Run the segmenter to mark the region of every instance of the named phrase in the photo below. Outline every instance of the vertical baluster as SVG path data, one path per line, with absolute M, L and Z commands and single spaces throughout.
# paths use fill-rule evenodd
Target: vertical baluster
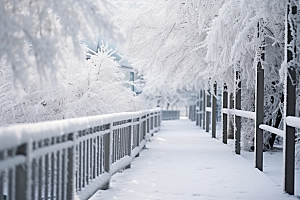
M 74 185 L 76 181 L 76 178 L 74 181 L 75 175 L 75 165 L 76 167 L 75 160 L 76 156 L 75 147 L 77 146 L 75 142 L 74 142 L 72 146 L 67 149 L 66 150 L 67 161 L 66 165 L 67 165 L 66 171 L 67 169 L 66 184 L 67 182 L 66 188 L 66 192 L 65 199 L 68 200 L 74 199 L 74 194 L 76 190 L 75 189 L 76 185 Z M 67 139 L 70 141 L 75 141 L 76 141 L 77 137 L 77 135 L 73 133 L 72 133 L 70 134 L 69 134 Z
M 91 181 L 94 177 L 94 171 L 95 165 L 94 160 L 95 162 L 94 156 L 95 152 L 94 154 L 94 138 L 91 138 L 90 141 L 90 149 L 91 155 L 90 159 L 91 157 L 90 164 L 90 179 Z M 92 135 L 92 132 L 91 133 Z
M 15 183 L 15 192 L 14 190 L 15 195 L 15 199 L 20 200 L 18 199 L 27 200 L 33 200 L 32 195 L 33 191 L 31 187 L 28 183 L 29 181 L 32 177 L 32 172 L 30 169 L 32 168 L 33 162 L 29 159 L 27 158 L 29 157 L 32 150 L 32 144 L 33 143 L 29 142 L 26 144 L 24 144 L 18 147 L 17 150 L 16 154 L 18 155 L 22 155 L 26 157 L 26 161 L 25 166 L 26 166 L 25 168 L 23 164 L 17 166 L 16 168 Z M 3 175 L 3 172 L 0 172 L 0 180 L 3 184 L 3 179 L 1 179 L 1 175 Z M 0 193 L 1 195 L 2 197 L 2 193 Z
M 118 146 L 119 139 L 118 141 L 119 133 L 119 129 L 118 129 L 116 130 L 115 131 L 116 136 L 115 140 L 116 138 L 115 142 L 114 140 L 116 148 L 115 155 L 115 161 L 119 160 L 118 159 L 118 150 L 119 144 Z
M 118 129 L 118 152 L 117 150 L 118 154 L 118 159 L 117 159 L 118 161 L 121 157 L 121 129 L 122 128 Z
M 4 200 L 3 188 L 4 184 L 3 185 L 4 181 L 4 177 L 3 176 L 4 172 L 2 171 L 0 171 L 0 200 Z M 3 152 L 0 152 L 0 157 L 2 153 Z M 0 159 L 1 161 L 1 156 Z
M 100 148 L 101 159 L 100 168 L 100 173 L 101 175 L 104 171 L 104 161 L 105 163 L 104 154 L 104 137 L 106 136 L 102 135 L 100 139 L 101 139 Z
M 121 159 L 123 156 L 123 128 L 120 128 L 120 144 L 119 142 L 120 146 L 120 153 L 118 154 L 120 154 L 119 158 Z
M 82 185 L 83 179 L 82 181 L 83 173 L 83 142 L 82 140 L 79 144 L 79 168 L 78 172 L 79 170 L 78 177 L 78 190 L 81 191 L 82 189 Z M 82 132 L 80 130 L 79 134 L 80 132 L 79 136 L 81 136 Z
M 56 183 L 55 179 L 55 175 L 56 161 L 56 156 L 54 152 L 51 152 L 51 181 L 50 188 L 51 186 L 50 196 L 51 200 L 56 199 L 54 198 L 55 196 L 55 183 Z M 53 137 L 51 143 L 53 145 L 55 144 L 55 140 Z
M 44 199 L 48 200 L 49 193 L 48 189 L 49 191 L 49 154 L 46 154 L 45 157 L 45 177 L 44 192 L 45 196 L 44 194 Z M 45 142 L 45 146 L 49 146 L 49 139 L 46 139 Z
M 38 188 L 38 199 L 42 199 L 42 195 L 43 183 L 43 178 L 44 180 L 43 175 L 43 157 L 39 157 L 41 158 L 37 159 L 38 161 L 38 186 L 37 184 Z
M 112 156 L 112 162 L 114 163 L 115 162 L 116 150 L 116 135 L 115 131 L 116 133 L 115 129 L 113 132 L 112 130 L 113 139 L 112 143 L 113 141 L 113 148 L 112 151 L 113 149 Z
M 94 173 L 95 175 L 94 179 L 95 178 L 99 176 L 99 159 L 100 161 L 99 154 L 99 137 L 98 135 L 95 139 L 95 148 L 94 146 L 95 151 L 94 158 L 95 166 Z
M 56 158 L 56 200 L 60 200 L 61 198 L 61 174 L 62 176 L 61 171 L 61 154 L 60 150 L 56 152 L 57 157 Z
M 98 172 L 97 167 L 98 162 L 96 161 L 98 161 L 97 157 L 98 153 L 98 146 L 97 137 L 95 138 L 93 138 L 93 164 L 92 162 L 93 168 L 93 174 L 92 178 L 95 179 L 97 176 L 97 170 Z
M 123 139 L 123 158 L 126 154 L 126 143 L 127 145 L 126 141 L 126 137 L 127 139 L 126 134 L 126 129 L 124 126 L 123 131 L 123 137 L 122 135 Z
M 0 200 L 4 200 L 3 190 L 4 184 L 3 185 L 4 181 L 4 175 L 3 177 L 4 171 L 1 171 L 0 169 Z M 0 151 L 0 160 L 1 162 L 4 158 L 4 152 Z
M 119 153 L 119 157 L 118 160 L 122 158 L 122 128 L 120 128 L 119 131 L 119 146 L 118 144 L 119 148 L 119 152 L 118 150 Z
M 90 139 L 87 139 L 86 142 L 86 182 L 87 186 L 89 184 L 90 172 Z M 88 131 L 87 134 L 89 133 Z
M 30 199 L 35 200 L 36 198 L 36 181 L 37 183 L 36 178 L 36 168 L 37 162 L 36 164 L 37 160 L 36 159 L 32 159 L 32 186 L 31 184 L 32 188 L 31 190 L 32 192 L 32 198 Z M 33 151 L 36 149 L 36 144 L 34 141 L 33 146 L 32 152 Z
M 8 170 L 8 200 L 13 200 L 16 198 L 14 198 L 15 176 L 15 168 L 13 167 Z M 15 149 L 13 149 L 8 151 L 8 157 L 14 157 L 15 155 Z M 3 194 L 1 193 L 0 193 L 1 195 Z
M 82 188 L 84 188 L 86 184 L 85 185 L 86 181 L 85 182 L 86 178 L 86 176 L 85 178 L 86 174 L 86 142 L 84 139 L 83 143 L 82 156 Z
M 78 189 L 79 187 L 79 176 L 80 164 L 79 160 L 80 156 L 79 150 L 80 152 L 80 147 L 78 142 L 76 140 L 78 137 L 78 135 L 76 135 L 75 138 L 75 150 L 74 155 L 75 153 L 75 159 L 74 157 L 75 161 L 74 160 L 75 164 L 75 167 L 74 165 L 75 169 L 75 191 L 76 193 L 80 190 Z
M 62 152 L 62 173 L 61 177 L 62 181 L 61 186 L 62 187 L 61 194 L 61 199 L 64 200 L 66 196 L 65 197 L 67 188 L 66 185 L 68 180 L 67 177 L 68 173 L 71 173 L 72 175 L 72 172 L 68 172 L 66 168 L 68 166 L 67 161 L 67 149 L 64 149 L 60 152 Z M 62 142 L 66 142 L 66 136 L 63 136 L 62 141 Z M 72 184 L 71 182 L 70 184 Z
M 14 199 L 13 194 L 14 180 L 13 182 L 14 178 L 14 170 L 15 169 L 12 168 L 8 169 L 8 189 L 7 200 L 12 200 Z
M 104 158 L 105 160 L 104 171 L 108 173 L 110 172 L 111 160 L 111 155 L 112 135 L 111 136 L 112 132 L 112 124 L 110 124 L 109 127 L 111 131 L 105 135 L 104 148 Z M 110 184 L 109 182 L 105 184 L 102 188 L 103 189 L 108 189 Z

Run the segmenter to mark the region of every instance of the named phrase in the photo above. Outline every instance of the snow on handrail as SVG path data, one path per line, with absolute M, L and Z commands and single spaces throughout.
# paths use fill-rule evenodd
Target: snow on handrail
M 61 136 L 67 133 L 70 133 L 110 123 L 113 121 L 120 121 L 126 119 L 130 119 L 145 115 L 149 113 L 155 112 L 159 112 L 161 111 L 160 107 L 155 109 L 147 110 L 135 112 L 128 112 L 102 115 L 76 118 L 61 120 L 42 122 L 27 124 L 17 124 L 6 127 L 0 128 L 0 151 L 16 146 L 23 144 L 31 140 L 37 141 L 46 138 L 56 137 Z
M 266 125 L 264 124 L 260 124 L 259 127 L 260 129 L 276 134 L 282 137 L 285 137 L 285 134 L 283 130 L 278 129 L 271 126 Z
M 229 109 L 223 108 L 222 111 L 224 113 L 232 115 L 236 115 L 242 117 L 253 119 L 255 119 L 256 118 L 255 113 L 256 112 L 246 111 L 233 109 Z
M 207 107 L 205 108 L 206 110 L 204 111 L 208 112 L 212 112 L 212 108 L 211 107 Z
M 298 128 L 300 128 L 300 118 L 298 117 L 291 116 L 288 116 L 287 115 L 286 120 L 287 125 Z

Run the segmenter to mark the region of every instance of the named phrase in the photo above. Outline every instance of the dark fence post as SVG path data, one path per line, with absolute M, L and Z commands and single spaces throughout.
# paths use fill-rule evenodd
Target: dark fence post
M 227 144 L 227 128 L 228 130 L 227 125 L 228 123 L 227 118 L 227 114 L 225 113 L 224 112 L 222 118 L 223 116 L 223 143 L 226 144 Z M 223 94 L 223 108 L 226 108 L 224 109 L 228 108 L 228 96 L 227 87 L 228 86 L 224 85 Z
M 128 155 L 129 156 L 131 157 L 132 149 L 132 145 L 133 125 L 132 126 L 133 122 L 133 119 L 130 119 L 131 124 L 126 131 L 128 131 L 127 135 L 128 135 L 127 141 Z M 145 134 L 147 134 L 147 115 L 145 115 L 145 122 L 144 124 Z M 126 170 L 127 169 L 131 167 L 131 162 L 130 164 L 126 166 Z
M 203 107 L 203 117 L 202 128 L 205 129 L 206 125 L 206 94 L 205 90 L 203 90 L 203 95 L 202 97 L 203 101 L 203 105 L 202 103 Z
M 256 101 L 255 110 L 256 114 L 255 127 L 255 167 L 259 169 L 261 171 L 263 171 L 263 130 L 259 128 L 259 124 L 263 124 L 264 114 L 264 69 L 262 68 L 262 64 L 260 60 L 257 64 L 256 77 Z M 264 47 L 260 47 L 261 51 L 260 53 L 262 62 L 264 59 L 264 51 L 263 53 Z M 258 38 L 260 38 L 260 26 L 261 24 L 259 22 L 258 27 Z
M 285 99 L 286 103 L 286 116 L 295 116 L 296 95 L 296 76 L 295 67 L 293 63 L 294 58 L 293 56 L 296 52 L 295 39 L 291 29 L 296 33 L 296 28 L 295 21 L 288 21 L 295 19 L 297 14 L 297 7 L 292 0 L 288 0 L 287 6 L 286 21 L 286 27 L 287 27 L 286 31 L 287 37 L 286 46 L 286 50 L 285 54 L 287 61 L 286 78 L 287 76 L 286 85 L 286 95 Z M 285 124 L 285 140 L 284 149 L 285 147 L 284 156 L 285 160 L 284 167 L 284 190 L 289 194 L 294 195 L 294 184 L 295 180 L 294 176 L 295 172 L 295 128 L 289 126 Z
M 241 130 L 241 117 L 235 115 L 235 128 L 236 126 L 235 135 L 235 150 L 236 154 L 240 154 L 240 148 Z M 235 98 L 235 109 L 237 110 L 241 110 L 241 86 L 240 75 L 239 71 L 236 71 L 236 79 L 235 83 L 237 84 L 237 88 L 235 90 L 236 93 Z
M 203 95 L 203 91 L 201 88 L 200 92 L 199 105 L 199 127 L 202 127 L 202 123 L 203 113 L 203 98 L 202 100 Z
M 194 119 L 196 122 L 197 118 L 197 104 L 194 104 Z
M 110 132 L 103 136 L 104 138 L 104 171 L 108 173 L 110 173 L 111 161 L 111 147 L 113 140 L 112 142 L 113 130 L 113 123 L 110 123 L 108 128 L 111 130 Z M 109 189 L 110 181 L 100 188 L 104 190 Z
M 209 121 L 210 123 L 209 116 L 210 116 L 208 111 L 207 113 L 206 111 L 206 123 L 205 128 L 206 132 L 209 132 Z M 210 98 L 209 91 L 206 96 L 206 107 L 209 107 L 210 105 Z
M 70 147 L 66 150 L 68 152 L 67 157 L 68 155 L 68 159 L 67 170 L 68 170 L 67 177 L 67 185 L 66 198 L 69 199 L 74 199 L 75 191 L 75 154 L 75 143 L 74 141 L 74 145 Z M 72 133 L 68 135 L 68 140 L 73 141 L 75 140 L 77 135 L 73 133 Z
M 27 165 L 26 166 L 20 165 L 19 164 L 16 168 L 15 184 L 16 182 L 15 189 L 15 198 L 19 200 L 19 199 L 30 200 L 32 196 L 32 192 L 34 191 L 31 191 L 32 187 L 27 183 L 30 183 L 30 181 L 32 174 L 30 173 L 32 168 L 31 166 L 32 162 L 29 159 L 29 155 L 28 155 L 30 152 L 32 147 L 30 142 L 27 144 L 26 144 L 19 146 L 17 150 L 17 154 L 25 156 L 27 161 Z
M 197 97 L 196 100 L 197 98 L 196 105 L 196 112 L 195 110 L 196 114 L 195 112 L 196 118 L 196 126 L 200 125 L 199 124 L 199 107 L 200 103 L 199 99 L 199 95 L 197 93 Z
M 211 97 L 212 95 L 211 103 L 212 101 L 212 114 L 211 112 L 212 118 L 212 138 L 216 138 L 216 113 L 217 115 L 216 110 L 216 103 L 217 89 L 217 85 L 215 82 L 213 86 L 213 91 Z

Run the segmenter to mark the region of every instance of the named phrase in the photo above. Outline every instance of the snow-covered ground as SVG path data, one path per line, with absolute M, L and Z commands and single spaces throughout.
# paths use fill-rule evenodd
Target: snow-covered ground
M 155 134 L 151 142 L 147 143 L 147 148 L 142 151 L 139 157 L 134 160 L 131 168 L 113 176 L 111 180 L 111 186 L 109 190 L 99 190 L 90 200 L 106 200 L 115 199 L 138 200 L 166 199 L 170 200 L 179 199 L 184 200 L 203 199 L 207 200 L 222 199 L 252 199 L 269 200 L 297 199 L 296 197 L 283 193 L 282 180 L 282 153 L 272 152 L 265 154 L 266 162 L 265 172 L 263 173 L 253 167 L 253 153 L 242 152 L 242 157 L 234 154 L 232 147 L 225 145 L 216 139 L 212 139 L 210 134 L 206 133 L 192 122 L 187 119 L 172 121 L 163 121 L 161 131 Z M 271 165 L 277 165 L 272 168 Z

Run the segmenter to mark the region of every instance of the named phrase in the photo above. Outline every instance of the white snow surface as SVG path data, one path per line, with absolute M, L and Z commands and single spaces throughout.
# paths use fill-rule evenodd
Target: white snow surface
M 211 134 L 206 133 L 192 122 L 187 119 L 173 121 L 163 121 L 160 132 L 156 133 L 147 144 L 147 148 L 140 153 L 140 157 L 134 159 L 130 168 L 114 175 L 111 180 L 111 187 L 107 190 L 100 190 L 89 200 L 105 200 L 116 199 L 137 200 L 141 199 L 146 200 L 159 199 L 168 200 L 172 200 L 176 199 L 185 200 L 201 199 L 210 200 L 220 199 L 225 200 L 237 199 L 274 200 L 295 199 L 297 197 L 283 193 L 282 181 L 278 178 L 278 173 L 282 178 L 282 171 L 273 171 L 266 167 L 265 172 L 261 172 L 253 167 L 253 163 L 243 156 L 236 155 L 231 147 L 223 144 L 218 140 L 211 138 Z M 273 161 L 279 162 L 278 165 L 282 166 L 282 156 L 276 156 Z M 253 153 L 245 155 L 252 158 Z M 276 178 L 269 177 L 274 174 L 277 174 Z

